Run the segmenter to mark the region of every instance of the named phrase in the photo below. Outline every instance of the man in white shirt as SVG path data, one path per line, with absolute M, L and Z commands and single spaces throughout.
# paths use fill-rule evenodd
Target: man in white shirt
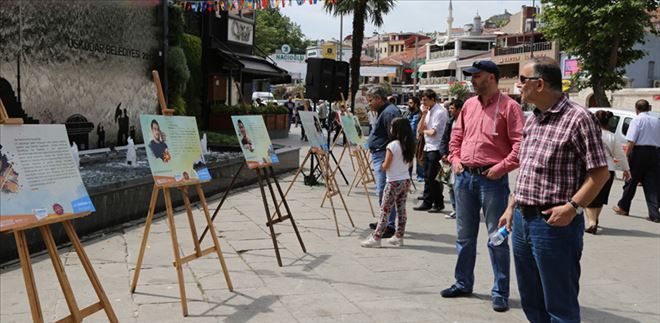
M 660 119 L 656 116 L 650 115 L 651 107 L 648 101 L 641 99 L 636 102 L 635 108 L 638 115 L 630 124 L 626 137 L 628 141 L 628 149 L 631 178 L 624 189 L 623 197 L 613 209 L 617 214 L 624 215 L 628 215 L 631 203 L 636 191 L 639 182 L 642 182 L 648 211 L 648 220 L 656 223 L 660 223 L 659 201 L 660 165 Z
M 425 142 L 424 151 L 425 184 L 422 197 L 424 202 L 419 206 L 412 209 L 419 211 L 427 211 L 430 213 L 438 213 L 444 209 L 443 184 L 435 180 L 440 168 L 440 163 L 441 157 L 440 148 L 442 137 L 448 118 L 448 113 L 444 108 L 436 102 L 437 96 L 433 90 L 428 89 L 422 92 L 422 114 L 419 129 L 423 134 Z

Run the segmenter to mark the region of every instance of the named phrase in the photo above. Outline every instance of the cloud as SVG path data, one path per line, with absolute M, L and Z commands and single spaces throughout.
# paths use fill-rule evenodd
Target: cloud
M 446 31 L 449 0 L 398 0 L 393 10 L 385 17 L 383 26 L 377 30 L 380 32 L 429 32 Z M 308 39 L 340 39 L 340 17 L 334 17 L 324 11 L 322 3 L 319 1 L 317 5 L 310 5 L 306 2 L 303 6 L 296 5 L 294 0 L 294 5 L 279 9 L 282 13 L 301 26 L 303 32 Z M 453 2 L 453 28 L 459 27 L 472 22 L 474 17 L 478 13 L 484 21 L 491 16 L 504 13 L 505 9 L 513 14 L 519 11 L 523 5 L 532 6 L 532 1 L 518 1 L 514 0 L 502 1 L 457 0 Z M 343 33 L 344 37 L 352 32 L 352 16 L 343 18 Z M 370 23 L 366 23 L 365 28 L 365 35 L 370 35 L 377 29 Z

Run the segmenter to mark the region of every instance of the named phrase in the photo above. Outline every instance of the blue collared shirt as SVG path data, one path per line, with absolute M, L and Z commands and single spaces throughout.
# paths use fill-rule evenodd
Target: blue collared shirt
M 651 146 L 660 147 L 660 119 L 657 117 L 652 115 L 648 112 L 641 112 L 638 116 L 631 121 L 626 137 L 627 140 L 632 142 L 637 146 Z

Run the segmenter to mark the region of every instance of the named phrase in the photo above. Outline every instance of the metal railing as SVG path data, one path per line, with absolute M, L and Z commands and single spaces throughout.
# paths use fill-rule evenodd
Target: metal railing
M 420 84 L 423 85 L 443 84 L 447 84 L 451 82 L 455 82 L 457 77 L 451 76 L 448 77 L 437 77 L 421 78 L 420 80 Z
M 526 44 L 509 47 L 501 47 L 495 48 L 494 53 L 495 56 L 508 55 L 515 54 L 519 54 L 531 52 L 532 48 L 534 52 L 541 51 L 552 50 L 552 42 L 540 42 L 542 43 Z

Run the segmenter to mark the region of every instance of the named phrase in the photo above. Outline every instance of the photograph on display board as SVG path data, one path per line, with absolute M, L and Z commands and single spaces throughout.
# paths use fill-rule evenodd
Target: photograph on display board
M 368 135 L 366 137 L 363 133 L 357 118 L 356 116 L 341 116 L 341 120 L 342 126 L 347 137 L 351 145 L 362 146 L 366 147 L 367 143 Z
M 329 150 L 326 136 L 323 132 L 320 121 L 316 112 L 308 111 L 300 111 L 299 116 L 301 117 L 302 125 L 304 129 L 311 146 L 315 148 L 321 149 L 325 151 Z
M 64 125 L 0 125 L 0 231 L 18 228 L 51 217 L 58 217 L 86 212 L 95 212 L 94 207 L 83 183 L 78 169 L 74 161 Z
M 140 122 L 145 142 L 145 148 L 151 171 L 155 182 L 160 185 L 166 184 L 205 181 L 211 180 L 201 149 L 199 135 L 195 117 L 151 115 L 140 115 Z
M 240 115 L 242 116 L 232 116 L 232 122 L 243 153 L 249 168 L 255 168 L 267 166 L 279 162 L 278 158 L 275 152 L 262 116 L 261 115 L 251 116 Z

